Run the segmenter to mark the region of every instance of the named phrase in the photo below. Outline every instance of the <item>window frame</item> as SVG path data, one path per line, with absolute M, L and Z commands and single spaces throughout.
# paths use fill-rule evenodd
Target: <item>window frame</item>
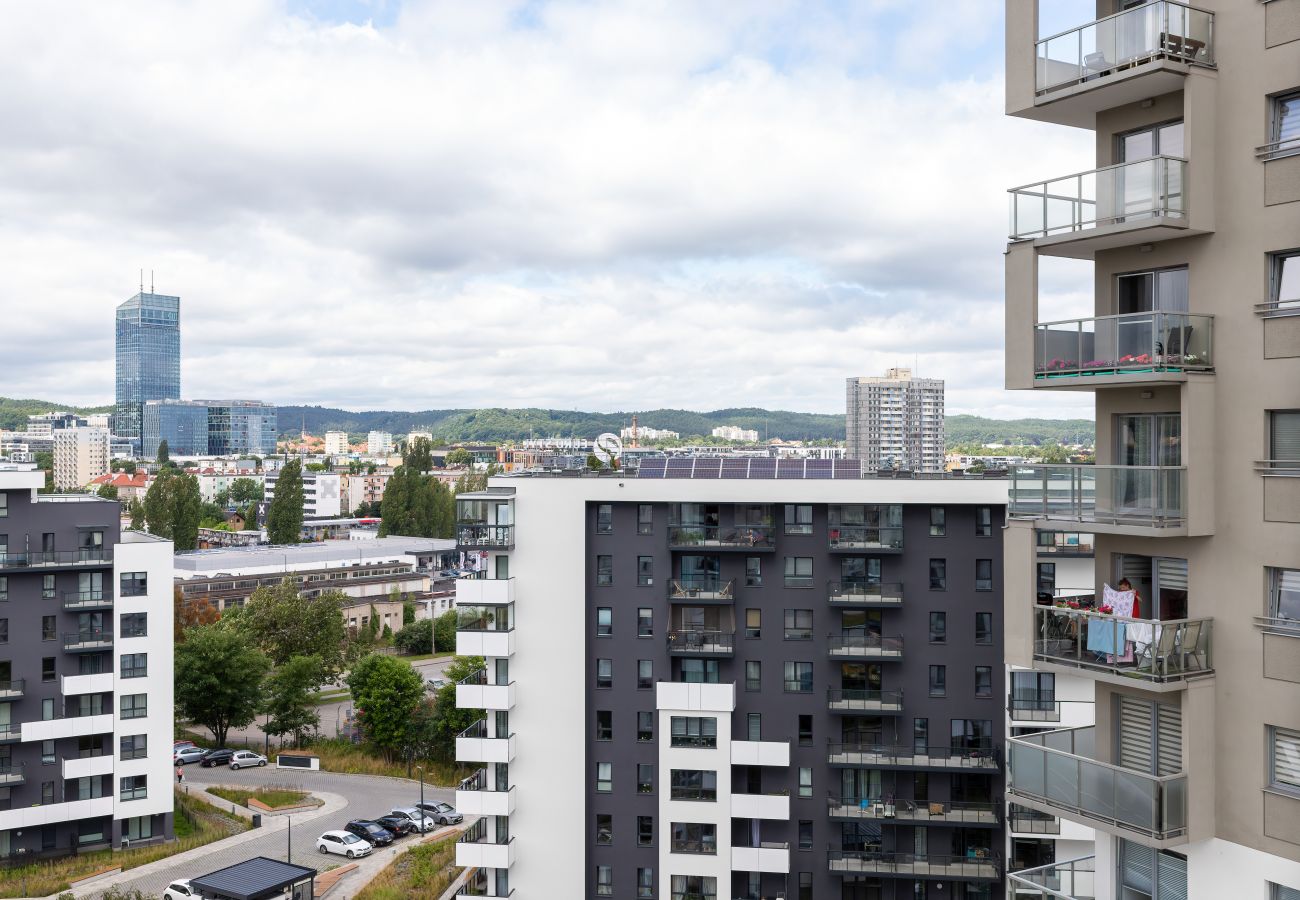
M 655 720 L 655 711 L 637 711 L 637 728 L 636 739 L 638 743 L 654 742 Z
M 652 638 L 654 634 L 654 611 L 653 607 L 637 607 L 637 638 Z
M 120 735 L 119 740 L 119 759 L 124 761 L 147 758 L 148 752 L 148 734 L 137 734 L 135 735 Z
M 788 589 L 809 589 L 813 587 L 813 581 L 815 577 L 815 566 L 813 557 L 786 556 L 784 560 L 784 586 Z
M 787 535 L 811 535 L 813 531 L 813 504 L 784 504 L 783 515 L 783 533 Z M 803 517 L 806 510 L 806 519 Z
M 807 641 L 813 639 L 814 621 L 814 611 L 810 608 L 785 608 L 783 612 L 783 632 L 784 640 L 791 641 Z
M 653 659 L 648 660 L 638 659 L 637 690 L 654 690 Z M 649 664 L 650 671 L 648 675 L 642 674 L 643 664 Z
M 595 528 L 595 534 L 602 535 L 613 534 L 613 505 L 610 503 L 599 503 L 596 505 Z
M 974 685 L 975 697 L 984 699 L 993 697 L 993 686 L 992 667 L 985 665 L 975 665 Z M 984 678 L 984 683 L 982 687 L 980 678 Z
M 121 654 L 120 659 L 120 672 L 119 677 L 123 679 L 142 677 L 148 677 L 148 653 L 134 653 L 132 654 Z M 128 667 L 128 659 L 134 664 Z
M 946 611 L 930 611 L 929 615 L 928 632 L 928 643 L 935 645 L 943 645 L 947 643 L 946 617 Z M 936 621 L 940 627 L 936 628 Z
M 613 554 L 598 554 L 596 557 L 596 586 L 612 586 L 614 583 L 613 558 Z
M 946 689 L 946 665 L 942 664 L 929 664 L 928 685 L 928 696 L 931 698 L 943 698 L 947 696 Z
M 138 694 L 120 694 L 119 719 L 123 720 L 141 718 L 146 718 L 148 714 L 148 693 Z M 130 702 L 128 715 L 128 700 Z
M 595 778 L 595 793 L 612 793 L 613 779 L 613 763 L 606 761 L 596 761 Z
M 655 835 L 654 820 L 654 816 L 636 815 L 637 831 L 636 846 L 642 848 L 655 847 L 654 839 Z
M 762 630 L 761 621 L 762 617 L 761 612 L 761 608 L 751 608 L 745 608 L 745 623 L 744 636 L 746 640 L 760 639 Z M 756 623 L 751 625 L 750 620 L 752 613 Z
M 597 846 L 613 846 L 613 818 L 612 814 L 606 813 L 595 813 L 594 844 Z
M 595 742 L 609 742 L 613 740 L 612 710 L 596 710 L 596 717 L 594 735 Z
M 745 557 L 745 587 L 762 587 L 762 557 L 753 556 Z
M 946 565 L 946 558 L 930 558 L 929 563 L 929 590 L 934 591 L 947 591 Z
M 654 557 L 651 555 L 639 555 L 637 558 L 637 586 L 653 586 L 654 582 Z
M 993 630 L 993 616 L 992 612 L 986 611 L 975 611 L 974 641 L 976 645 L 990 645 L 994 643 Z M 981 625 L 982 617 L 986 617 L 987 627 L 982 630 Z
M 144 572 L 121 572 L 119 579 L 119 597 L 137 597 L 148 596 L 148 572 Z
M 596 637 L 612 637 L 613 619 L 613 607 L 596 607 Z
M 120 775 L 119 784 L 119 801 L 124 802 L 141 799 L 147 799 L 148 789 L 147 774 Z M 131 786 L 128 788 L 128 781 Z
M 597 658 L 594 676 L 596 690 L 607 690 L 612 689 L 613 675 L 613 662 L 612 658 Z M 602 675 L 602 669 L 607 670 Z
M 988 538 L 992 536 L 992 506 L 977 506 L 975 509 L 975 536 L 978 538 Z
M 809 694 L 813 693 L 815 673 L 813 662 L 809 661 L 797 661 L 785 660 L 783 664 L 783 687 L 785 693 L 794 693 Z
M 761 660 L 745 660 L 745 682 L 744 691 L 757 692 L 761 691 Z M 755 667 L 754 674 L 751 675 L 751 667 Z
M 1300 730 L 1296 730 L 1274 725 L 1267 725 L 1268 790 L 1300 798 Z M 1279 743 L 1284 741 L 1292 745 L 1291 753 L 1296 761 L 1290 764 L 1298 771 L 1294 782 L 1278 779 L 1277 762 Z
M 637 531 L 638 535 L 652 535 L 654 532 L 654 525 L 653 504 L 638 504 L 637 519 Z
M 993 559 L 989 558 L 985 559 L 976 558 L 975 563 L 975 586 L 974 590 L 977 592 L 989 592 L 993 591 L 994 576 L 994 570 Z M 986 578 L 980 574 L 983 568 L 988 572 Z
M 934 537 L 946 537 L 946 507 L 942 506 L 930 506 L 929 536 Z
M 1269 97 L 1268 118 L 1268 141 L 1257 150 L 1257 155 L 1265 161 L 1283 158 L 1300 154 L 1300 89 L 1280 92 Z M 1288 139 L 1283 137 L 1284 127 L 1292 115 L 1297 119 L 1297 133 Z

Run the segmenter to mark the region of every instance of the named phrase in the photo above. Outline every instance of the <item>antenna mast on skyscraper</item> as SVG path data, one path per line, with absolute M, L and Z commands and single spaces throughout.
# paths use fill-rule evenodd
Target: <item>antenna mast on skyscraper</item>
M 139 271 L 139 292 L 143 295 L 143 270 L 142 267 Z
M 152 294 L 155 292 L 154 287 L 154 270 L 151 270 L 150 293 Z

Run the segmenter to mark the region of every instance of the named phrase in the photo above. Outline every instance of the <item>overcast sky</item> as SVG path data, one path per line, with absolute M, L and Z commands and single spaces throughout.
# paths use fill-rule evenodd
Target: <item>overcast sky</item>
M 1003 116 L 1001 3 L 990 0 L 823 0 L 642 0 L 635 2 L 268 0 L 8 5 L 0 35 L 0 313 L 0 394 L 87 404 L 113 400 L 113 307 L 136 291 L 139 268 L 154 270 L 157 291 L 181 295 L 184 397 L 240 397 L 361 409 L 523 405 L 596 410 L 757 406 L 823 412 L 843 411 L 845 378 L 904 364 L 947 381 L 948 410 L 1003 417 L 1089 415 L 1086 395 L 1003 392 L 1001 291 L 1008 187 L 1089 167 L 1089 134 Z M 1088 315 L 1090 275 L 1075 264 L 1044 272 L 1045 314 Z

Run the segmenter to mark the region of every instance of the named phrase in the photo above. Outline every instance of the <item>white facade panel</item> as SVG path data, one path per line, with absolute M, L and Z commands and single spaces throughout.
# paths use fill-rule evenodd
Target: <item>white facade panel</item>
M 751 794 L 733 793 L 731 797 L 731 816 L 739 818 L 781 820 L 788 820 L 790 816 L 790 798 L 788 794 Z
M 513 655 L 515 647 L 515 632 L 512 630 L 501 632 L 482 631 L 478 632 L 456 632 L 456 654 L 463 656 L 506 657 Z
M 660 681 L 656 683 L 656 707 L 660 710 L 677 710 L 685 714 L 709 711 L 723 713 L 731 713 L 735 707 L 735 694 L 734 683 L 717 684 L 689 683 Z
M 456 580 L 456 604 L 469 606 L 478 605 L 505 605 L 515 602 L 515 578 L 496 579 L 486 578 L 487 579 L 465 578 Z
M 515 809 L 515 791 L 512 787 L 509 791 L 474 791 L 456 790 L 455 807 L 464 815 L 512 815 Z
M 27 807 L 12 810 L 0 811 L 0 831 L 33 827 L 43 825 L 112 815 L 114 810 L 114 801 L 112 796 Z
M 744 871 L 774 873 L 790 873 L 789 847 L 733 847 L 731 851 L 731 870 L 736 871 Z
M 80 758 L 63 758 L 62 763 L 62 778 L 67 779 L 98 776 L 110 774 L 114 771 L 115 756 L 111 755 L 101 755 L 103 756 Z
M 64 739 L 106 733 L 114 730 L 114 717 L 111 713 L 102 715 L 83 716 L 49 720 L 23 722 L 21 728 L 22 742 L 30 742 Z
M 515 697 L 515 682 L 505 685 L 456 685 L 456 702 L 459 709 L 509 710 L 514 707 Z
M 477 843 L 456 843 L 456 865 L 463 867 L 496 868 L 507 868 L 515 862 L 515 840 L 505 844 Z
M 732 741 L 731 761 L 732 765 L 751 765 L 785 767 L 790 766 L 790 742 L 756 741 Z
M 489 763 L 504 762 L 512 762 L 515 757 L 515 737 L 497 739 L 489 738 L 456 738 L 456 756 L 458 760 Z
M 113 691 L 115 677 L 112 672 L 88 675 L 67 675 L 61 676 L 61 691 L 63 695 L 70 696 L 84 694 L 95 694 Z

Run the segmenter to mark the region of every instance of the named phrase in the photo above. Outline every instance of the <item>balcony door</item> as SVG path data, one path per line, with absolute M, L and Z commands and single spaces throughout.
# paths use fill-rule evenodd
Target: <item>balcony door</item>
M 1128 359 L 1131 365 L 1158 364 L 1167 356 L 1181 355 L 1190 335 L 1190 329 L 1184 325 L 1176 328 L 1161 328 L 1161 318 L 1154 313 L 1188 313 L 1188 271 L 1187 266 L 1167 269 L 1124 274 L 1116 278 L 1116 314 L 1125 317 L 1116 320 L 1114 358 L 1122 364 Z M 1180 325 L 1182 320 L 1174 318 Z
M 1181 167 L 1171 165 L 1167 168 L 1156 157 L 1185 158 L 1184 123 L 1180 120 L 1146 128 L 1117 136 L 1117 163 L 1124 165 L 1112 170 L 1118 179 L 1115 196 L 1120 200 L 1120 207 L 1116 212 L 1116 221 L 1147 217 L 1167 211 L 1181 212 L 1182 207 Z
M 1114 459 L 1117 465 L 1135 468 L 1131 471 L 1115 471 L 1113 477 L 1114 510 L 1119 517 L 1158 518 L 1180 517 L 1181 499 L 1176 478 L 1154 471 L 1150 467 L 1176 467 L 1181 465 L 1181 416 L 1177 413 L 1155 414 L 1120 414 L 1115 417 L 1115 446 Z

